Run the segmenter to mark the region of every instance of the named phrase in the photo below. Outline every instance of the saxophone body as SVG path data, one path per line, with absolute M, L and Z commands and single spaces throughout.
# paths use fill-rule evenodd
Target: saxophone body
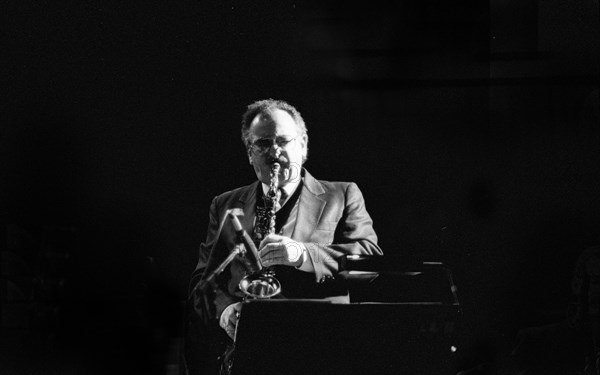
M 239 282 L 239 289 L 245 294 L 247 298 L 256 299 L 266 299 L 274 297 L 281 292 L 281 286 L 278 280 L 274 277 L 274 273 L 271 269 L 263 269 L 259 272 L 247 275 Z M 280 163 L 272 163 L 270 174 L 270 184 L 266 199 L 268 223 L 268 229 L 263 228 L 258 230 L 256 235 L 259 240 L 263 239 L 262 233 L 271 234 L 275 233 L 275 215 L 280 195 L 278 188 L 279 182 Z
M 245 295 L 244 300 L 253 299 L 268 299 L 278 295 L 281 291 L 281 284 L 275 277 L 274 272 L 270 269 L 260 266 L 260 271 L 248 274 L 239 283 L 239 288 Z M 273 163 L 271 167 L 270 176 L 270 183 L 266 201 L 266 212 L 268 220 L 261 222 L 257 221 L 257 226 L 266 226 L 266 228 L 258 228 L 255 233 L 257 239 L 262 240 L 266 235 L 275 233 L 275 215 L 280 197 L 280 192 L 278 189 L 279 181 L 280 163 Z M 230 375 L 232 370 L 235 348 L 235 341 L 228 346 L 225 352 L 221 357 L 220 375 Z

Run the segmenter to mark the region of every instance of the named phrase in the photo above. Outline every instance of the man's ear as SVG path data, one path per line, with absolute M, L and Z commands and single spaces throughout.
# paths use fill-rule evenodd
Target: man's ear
M 306 159 L 308 150 L 308 138 L 307 134 L 303 134 L 301 137 L 301 146 L 303 150 L 303 159 Z
M 308 138 L 307 134 L 301 134 L 299 142 L 300 140 L 301 147 L 305 148 L 306 147 L 308 142 Z

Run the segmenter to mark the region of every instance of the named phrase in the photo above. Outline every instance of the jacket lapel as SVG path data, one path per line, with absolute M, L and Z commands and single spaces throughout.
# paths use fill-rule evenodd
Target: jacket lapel
M 299 198 L 300 200 L 298 207 L 297 221 L 292 236 L 292 238 L 300 242 L 306 242 L 310 240 L 310 238 L 320 219 L 327 201 L 319 197 L 319 196 L 325 193 L 325 191 L 320 183 L 305 170 L 304 170 L 304 180 L 301 193 Z
M 247 186 L 242 193 L 238 201 L 238 203 L 241 207 L 244 213 L 243 217 L 239 217 L 242 226 L 246 232 L 250 234 L 253 232 L 254 224 L 255 213 L 256 199 L 256 189 L 258 188 L 259 180 L 257 182 Z

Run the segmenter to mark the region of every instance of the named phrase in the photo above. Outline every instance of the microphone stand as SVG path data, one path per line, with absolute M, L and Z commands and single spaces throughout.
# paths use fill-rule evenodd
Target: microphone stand
M 233 260 L 237 255 L 242 255 L 246 252 L 240 241 L 237 241 L 236 245 L 231 252 L 223 262 L 214 270 L 209 274 L 209 276 L 201 281 L 198 286 L 198 289 L 204 292 L 211 281 L 223 271 Z
M 255 245 L 250 237 L 242 227 L 238 218 L 231 212 L 227 216 L 231 221 L 234 227 L 236 234 L 236 245 L 228 256 L 215 270 L 211 272 L 209 276 L 201 281 L 198 286 L 201 291 L 205 291 L 208 284 L 219 274 L 224 270 L 227 266 L 238 254 L 244 257 L 246 266 L 248 267 L 249 271 L 253 273 L 260 272 L 263 267 Z

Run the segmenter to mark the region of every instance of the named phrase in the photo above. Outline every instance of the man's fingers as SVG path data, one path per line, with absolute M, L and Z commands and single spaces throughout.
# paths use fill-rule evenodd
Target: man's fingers
M 243 303 L 239 302 L 235 304 L 234 303 L 233 308 L 238 312 L 240 312 L 242 309 L 242 304 Z
M 228 326 L 233 326 L 235 328 L 237 324 L 238 320 L 238 316 L 237 313 L 232 313 L 229 317 L 229 322 Z
M 235 339 L 235 328 L 233 328 L 227 327 L 225 330 L 228 336 L 233 340 Z
M 239 319 L 241 308 L 242 310 L 242 303 L 238 302 L 228 306 L 225 310 L 220 320 L 220 325 L 229 335 L 231 330 L 235 331 L 235 328 Z
M 269 267 L 275 265 L 286 265 L 286 258 L 285 256 L 282 252 L 272 251 L 271 252 L 265 255 L 266 256 L 261 256 L 261 260 L 263 264 L 265 267 Z
M 260 258 L 264 266 L 267 266 L 279 264 L 285 264 L 287 257 L 285 250 L 285 245 L 278 243 L 272 243 L 266 245 L 264 249 L 260 253 Z
M 268 267 L 276 265 L 285 265 L 286 263 L 283 257 L 275 258 L 272 257 L 267 260 L 263 261 L 263 265 L 266 267 Z
M 272 243 L 281 242 L 285 237 L 280 235 L 274 234 L 268 234 L 259 244 L 259 250 L 260 250 L 266 245 L 270 243 Z
M 259 255 L 261 258 L 261 260 L 265 258 L 270 254 L 280 249 L 280 248 L 284 245 L 278 242 L 279 243 L 269 243 L 265 245 L 259 253 Z
M 229 317 L 229 321 L 231 325 L 236 326 L 239 320 L 241 313 L 242 307 L 242 303 L 240 302 L 232 305 L 233 309 Z
M 235 339 L 235 334 L 237 325 L 239 321 L 239 319 L 241 315 L 242 304 L 241 302 L 232 305 L 233 308 L 230 315 L 229 316 L 227 327 L 225 327 L 225 330 L 228 336 L 233 340 Z
M 276 243 L 270 243 L 266 244 L 259 254 L 261 261 L 269 263 L 278 262 L 297 262 L 301 257 L 303 252 L 303 248 L 301 244 L 293 241 L 285 244 L 280 242 Z

